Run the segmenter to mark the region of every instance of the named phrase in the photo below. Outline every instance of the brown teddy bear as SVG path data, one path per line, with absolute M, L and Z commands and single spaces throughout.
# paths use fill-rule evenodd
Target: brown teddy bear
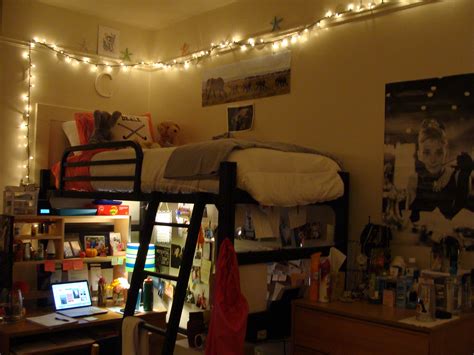
M 179 125 L 171 121 L 162 121 L 158 126 L 158 132 L 159 134 L 158 143 L 162 147 L 170 147 L 179 145 L 179 137 L 180 129 Z

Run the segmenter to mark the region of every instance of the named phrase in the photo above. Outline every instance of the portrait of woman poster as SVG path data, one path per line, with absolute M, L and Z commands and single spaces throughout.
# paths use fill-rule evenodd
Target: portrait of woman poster
M 387 84 L 385 96 L 385 121 L 382 216 L 386 224 L 400 231 L 412 231 L 422 227 L 433 232 L 433 236 L 460 233 L 469 247 L 473 245 L 474 217 L 473 167 L 474 147 L 474 73 L 413 81 Z

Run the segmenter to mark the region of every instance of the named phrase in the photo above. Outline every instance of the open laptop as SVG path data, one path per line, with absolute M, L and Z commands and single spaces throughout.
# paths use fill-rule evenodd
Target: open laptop
M 92 301 L 90 295 L 88 282 L 88 280 L 76 281 L 52 284 L 52 289 L 56 312 L 57 313 L 73 318 L 107 313 L 105 309 L 92 306 Z

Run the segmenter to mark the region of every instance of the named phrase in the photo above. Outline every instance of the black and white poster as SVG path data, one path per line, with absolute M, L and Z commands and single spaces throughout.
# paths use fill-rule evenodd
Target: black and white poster
M 383 190 L 383 219 L 386 224 L 400 231 L 409 231 L 415 239 L 419 230 L 429 231 L 429 238 L 423 238 L 421 242 L 428 244 L 432 241 L 437 242 L 446 235 L 456 236 L 464 247 L 471 249 L 474 244 L 474 197 L 472 176 L 474 151 L 474 74 L 460 75 L 386 84 Z

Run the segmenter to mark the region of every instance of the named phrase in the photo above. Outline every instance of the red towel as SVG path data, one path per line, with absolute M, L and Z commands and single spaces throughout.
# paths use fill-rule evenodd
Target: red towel
M 214 302 L 208 335 L 206 342 L 206 355 L 240 355 L 244 353 L 244 342 L 248 312 L 248 304 L 245 298 L 241 293 L 239 272 L 236 254 L 233 246 L 229 239 L 225 239 L 221 246 L 217 263 L 216 279 L 214 295 Z

